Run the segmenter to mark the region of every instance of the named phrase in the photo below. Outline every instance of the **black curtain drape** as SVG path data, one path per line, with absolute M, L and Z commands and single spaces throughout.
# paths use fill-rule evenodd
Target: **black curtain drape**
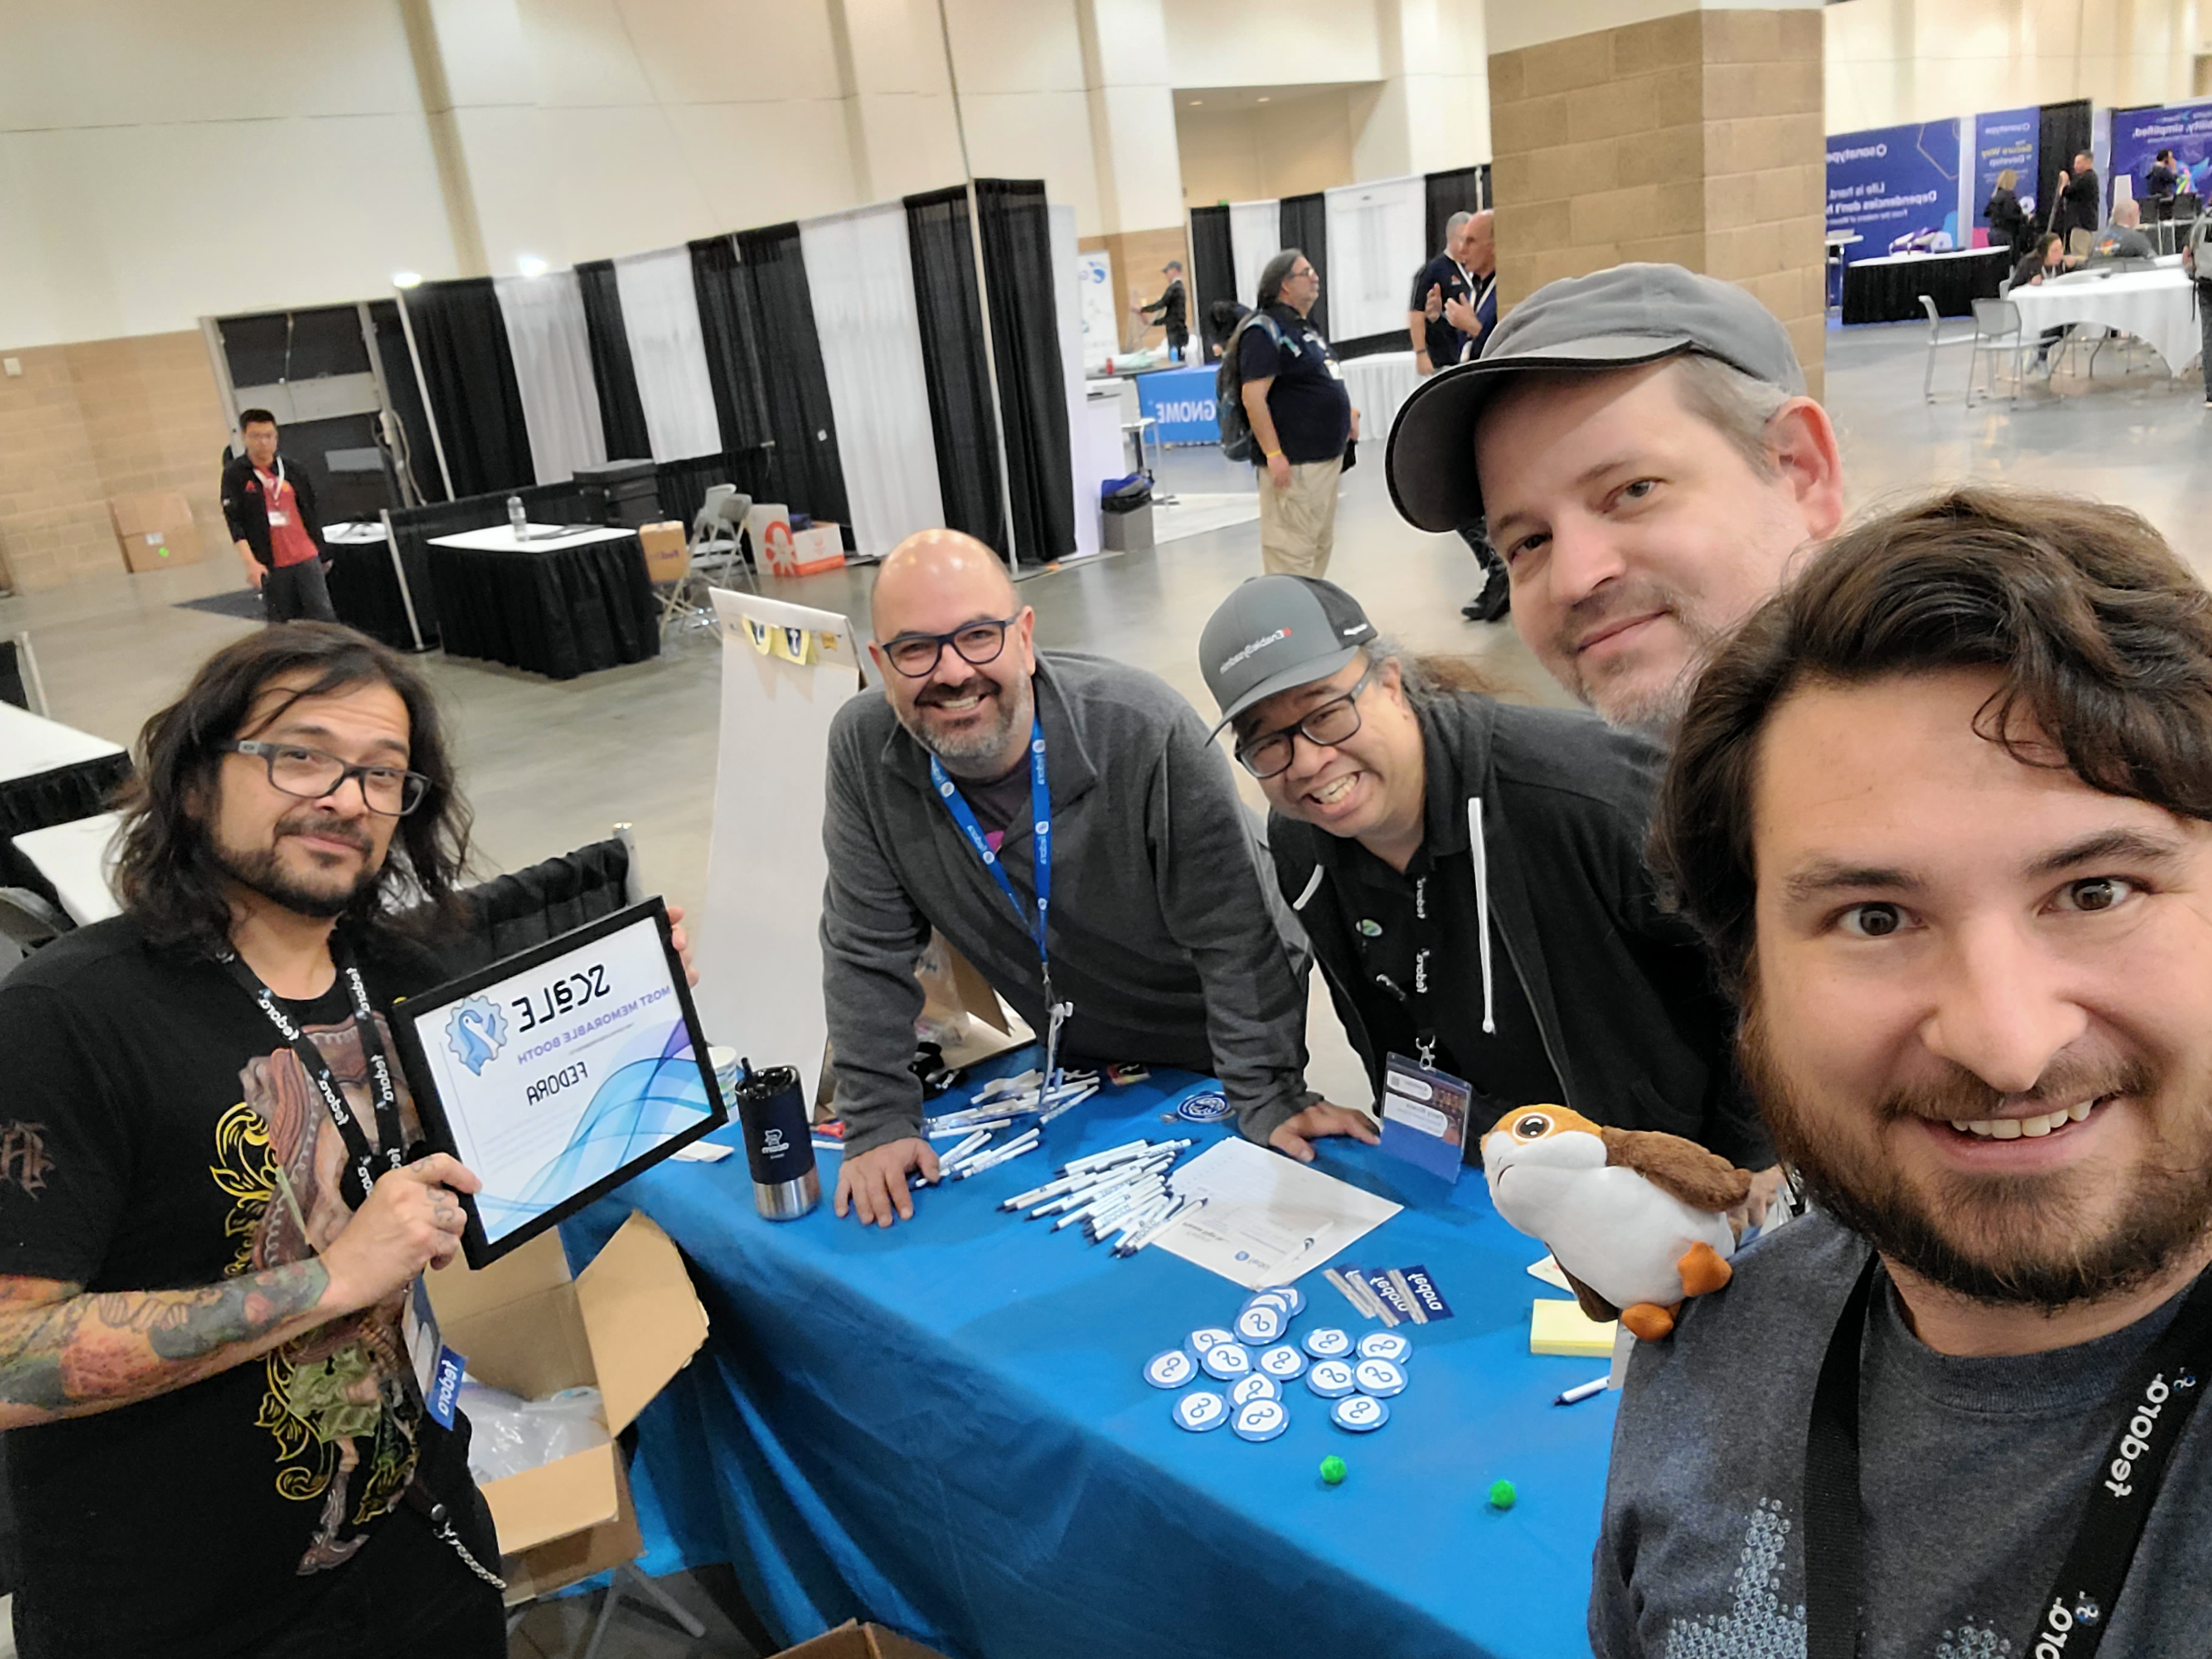
M 610 459 L 642 459 L 651 457 L 651 447 L 624 324 L 613 260 L 587 262 L 575 267 L 586 320 L 587 335 L 606 451 Z
M 1195 310 L 1193 331 L 1200 332 L 1206 348 L 1206 361 L 1212 361 L 1214 350 L 1225 342 L 1229 330 L 1216 328 L 1212 317 L 1213 306 L 1222 301 L 1237 302 L 1228 207 L 1214 206 L 1192 210 L 1189 216 Z
M 724 451 L 743 448 L 769 439 L 769 425 L 760 390 L 751 316 L 739 287 L 738 252 L 732 237 L 722 234 L 689 243 L 694 283 L 713 392 Z
M 975 185 L 979 210 L 1015 538 L 1020 561 L 1042 565 L 1075 551 L 1067 386 L 1061 356 L 1050 222 L 1044 184 L 1040 180 L 977 179 Z
M 849 526 L 849 509 L 835 421 L 809 289 L 799 226 L 789 222 L 737 234 L 737 283 L 754 349 L 756 396 L 764 412 L 778 480 L 787 504 L 824 521 Z
M 491 277 L 422 284 L 406 292 L 404 300 L 421 366 L 422 378 L 454 495 L 465 495 L 532 484 L 535 477 L 527 429 L 505 328 Z M 417 446 L 417 477 L 426 464 L 434 472 L 437 461 L 425 434 Z
M 920 332 L 945 525 L 982 540 L 1008 557 L 999 478 L 999 450 L 986 370 L 981 313 L 964 186 L 904 198 Z
M 2039 106 L 2039 155 L 2035 216 L 2039 233 L 2051 225 L 2052 209 L 2057 201 L 2057 175 L 2060 171 L 2070 171 L 2074 155 L 2092 149 L 2092 101 L 2085 98 Z
M 398 419 L 406 447 L 408 470 L 421 502 L 441 501 L 448 498 L 439 470 L 421 389 L 412 364 L 396 300 L 371 301 L 371 316 L 376 336 L 377 353 L 392 410 Z
M 1322 192 L 1280 198 L 1279 213 L 1280 246 L 1302 251 L 1322 279 L 1322 294 L 1308 319 L 1325 339 L 1328 337 L 1328 301 L 1327 235 L 1325 198 Z
M 1431 255 L 1443 249 L 1445 225 L 1453 214 L 1462 211 L 1473 213 L 1490 207 L 1490 167 L 1486 164 L 1425 174 L 1425 247 Z
M 807 283 L 798 226 L 788 223 L 689 244 L 707 356 L 726 452 L 773 445 L 769 489 L 775 499 L 824 521 L 843 525 L 850 517 L 834 420 Z

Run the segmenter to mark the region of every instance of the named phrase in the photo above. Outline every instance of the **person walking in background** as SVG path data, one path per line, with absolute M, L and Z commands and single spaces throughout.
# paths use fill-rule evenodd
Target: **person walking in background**
M 2100 183 L 2091 155 L 2085 150 L 2075 155 L 2072 172 L 2060 171 L 2057 181 L 2058 200 L 2052 228 L 2064 239 L 2070 252 L 2072 246 L 2072 232 L 2076 229 L 2094 233 L 2102 221 L 2102 205 Z
M 1262 270 L 1257 295 L 1260 319 L 1244 330 L 1239 346 L 1237 369 L 1243 401 L 1261 461 L 1258 489 L 1263 565 L 1269 574 L 1324 575 L 1332 551 L 1339 481 L 1348 449 L 1358 436 L 1359 411 L 1352 405 L 1340 367 L 1309 316 L 1321 293 L 1321 277 L 1302 251 L 1292 247 L 1276 253 Z
M 2182 173 L 2172 149 L 2166 149 L 2159 152 L 2146 173 L 2144 195 L 2148 205 L 2148 217 L 2153 223 L 2168 222 L 2173 217 L 2176 198 Z
M 2191 225 L 2183 254 L 2184 270 L 2194 282 L 2197 309 L 2200 324 L 2202 347 L 2200 374 L 2204 377 L 2206 408 L 2212 408 L 2212 211 L 2201 211 Z
M 274 416 L 265 409 L 253 408 L 240 414 L 240 427 L 246 453 L 226 465 L 221 482 L 221 498 L 227 525 L 244 567 L 248 585 L 264 594 L 267 620 L 272 623 L 301 619 L 337 622 L 322 567 L 326 553 L 311 483 L 304 473 L 289 475 L 278 453 L 279 432 Z
M 1464 237 L 1474 215 L 1463 211 L 1453 214 L 1447 222 L 1443 251 L 1430 260 L 1416 276 L 1406 319 L 1415 356 L 1415 371 L 1423 377 L 1458 361 L 1466 337 L 1443 318 L 1445 301 L 1466 297 L 1472 290 L 1472 279 L 1462 261 Z
M 1162 270 L 1168 281 L 1160 298 L 1148 304 L 1139 303 L 1133 307 L 1142 316 L 1157 320 L 1164 331 L 1167 343 L 1176 361 L 1183 361 L 1189 341 L 1187 295 L 1180 261 L 1171 260 Z
M 1990 198 L 1983 212 L 1992 238 L 2009 247 L 2016 263 L 2031 250 L 2032 233 L 2028 217 L 2017 196 L 2018 173 L 2008 167 L 1999 173 Z

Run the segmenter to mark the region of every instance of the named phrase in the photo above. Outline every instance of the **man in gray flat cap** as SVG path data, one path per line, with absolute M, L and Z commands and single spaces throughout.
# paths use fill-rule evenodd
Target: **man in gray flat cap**
M 1669 740 L 1709 651 L 1780 585 L 1797 556 L 1833 534 L 1844 512 L 1837 438 L 1823 409 L 1805 393 L 1805 380 L 1783 325 L 1742 289 L 1671 265 L 1633 264 L 1544 286 L 1498 323 L 1482 356 L 1421 381 L 1393 425 L 1385 464 L 1390 490 L 1403 517 L 1435 532 L 1480 526 L 1508 567 L 1515 628 L 1559 682 L 1613 724 Z

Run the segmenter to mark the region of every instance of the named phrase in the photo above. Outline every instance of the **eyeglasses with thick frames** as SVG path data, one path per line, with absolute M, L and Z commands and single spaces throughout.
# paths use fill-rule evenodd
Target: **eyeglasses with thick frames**
M 1358 732 L 1362 721 L 1355 702 L 1374 678 L 1376 668 L 1372 663 L 1354 685 L 1341 696 L 1316 706 L 1292 725 L 1238 744 L 1236 752 L 1238 760 L 1255 778 L 1264 780 L 1279 775 L 1290 768 L 1295 753 L 1294 738 L 1302 735 L 1316 746 L 1328 747 L 1340 744 Z
M 339 757 L 310 747 L 257 740 L 237 740 L 216 744 L 217 750 L 263 760 L 274 788 L 300 799 L 316 799 L 335 793 L 350 779 L 357 781 L 365 806 L 372 812 L 390 817 L 405 816 L 419 806 L 432 781 L 427 775 L 391 766 L 349 764 Z
M 1007 630 L 1019 617 L 1001 619 L 972 622 L 951 632 L 934 635 L 918 633 L 902 634 L 881 646 L 885 657 L 901 674 L 915 678 L 926 677 L 935 670 L 948 643 L 962 659 L 972 665 L 984 665 L 996 659 L 1002 652 Z

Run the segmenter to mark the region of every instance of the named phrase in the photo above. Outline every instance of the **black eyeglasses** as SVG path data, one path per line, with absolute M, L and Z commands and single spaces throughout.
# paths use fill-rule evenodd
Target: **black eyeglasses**
M 978 621 L 946 634 L 909 633 L 899 635 L 882 646 L 883 653 L 899 672 L 908 678 L 922 678 L 934 672 L 945 646 L 950 644 L 959 657 L 972 665 L 982 665 L 994 660 L 1003 651 L 1006 631 L 1018 617 L 1000 620 Z
M 1254 777 L 1263 780 L 1280 774 L 1290 767 L 1295 754 L 1294 738 L 1301 734 L 1316 746 L 1328 747 L 1340 744 L 1358 732 L 1362 721 L 1355 702 L 1374 678 L 1375 665 L 1371 665 L 1348 692 L 1311 708 L 1295 724 L 1238 744 L 1236 752 L 1238 760 Z
M 428 775 L 397 767 L 350 764 L 338 757 L 310 747 L 255 740 L 236 740 L 216 745 L 220 750 L 258 758 L 264 763 L 270 784 L 279 791 L 301 799 L 318 799 L 339 791 L 349 779 L 356 780 L 366 808 L 379 815 L 396 817 L 408 815 L 420 805 L 432 781 Z

